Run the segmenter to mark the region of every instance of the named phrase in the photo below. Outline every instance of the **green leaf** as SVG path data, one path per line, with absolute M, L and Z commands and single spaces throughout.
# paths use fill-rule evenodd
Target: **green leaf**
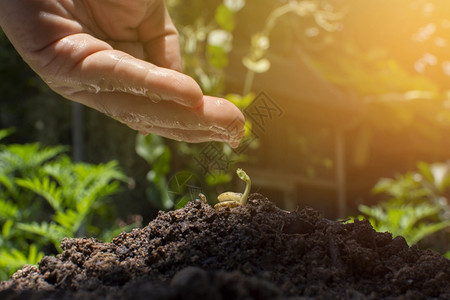
M 229 9 L 223 4 L 222 4 L 217 7 L 215 15 L 215 19 L 217 23 L 221 28 L 230 32 L 232 32 L 233 31 L 235 27 L 234 12 Z
M 2 185 L 6 188 L 5 193 L 9 193 L 12 198 L 16 199 L 18 195 L 18 190 L 15 184 L 12 176 L 7 176 L 6 174 L 2 173 L 0 173 L 0 185 Z M 0 191 L 1 193 L 1 188 Z
M 442 208 L 428 203 L 422 203 L 416 204 L 403 202 L 392 199 L 388 201 L 371 207 L 363 205 L 359 205 L 359 210 L 369 217 L 371 223 L 376 231 L 384 232 L 386 231 L 391 233 L 395 236 L 403 236 L 410 246 L 416 243 L 425 237 L 450 225 L 450 221 L 445 221 L 437 222 L 432 220 L 437 217 Z
M 13 203 L 9 201 L 2 199 L 0 199 L 0 220 L 5 220 L 16 219 L 16 218 L 18 215 L 19 207 Z
M 6 239 L 10 236 L 12 227 L 14 223 L 13 220 L 9 219 L 3 224 L 2 231 L 2 237 Z
M 426 180 L 431 183 L 434 183 L 434 178 L 430 165 L 425 162 L 419 162 L 417 165 L 417 167 L 420 173 L 425 179 Z
M 174 209 L 179 209 L 185 207 L 186 205 L 190 200 L 190 196 L 186 195 L 182 196 L 184 197 L 181 197 L 175 205 Z
M 217 46 L 211 45 L 207 45 L 208 56 L 208 60 L 210 64 L 214 67 L 218 69 L 222 69 L 226 67 L 227 66 L 229 62 L 226 50 L 224 48 Z
M 16 181 L 17 184 L 22 187 L 30 190 L 41 196 L 51 205 L 53 209 L 57 212 L 62 210 L 62 205 L 63 201 L 62 196 L 62 190 L 57 185 L 55 181 L 51 181 L 49 177 L 43 177 L 40 179 L 35 177 L 33 178 L 29 178 L 23 179 L 17 178 Z
M 248 95 L 242 96 L 238 94 L 229 94 L 224 97 L 235 105 L 240 109 L 242 110 L 248 107 L 253 101 L 255 97 L 255 94 L 253 93 L 249 93 Z
M 160 192 L 160 199 L 162 206 L 163 209 L 166 210 L 173 208 L 174 204 L 174 200 L 172 198 L 169 193 L 168 186 L 167 182 L 165 177 L 161 177 L 159 182 L 157 185 Z
M 158 185 L 162 178 L 163 177 L 169 173 L 170 169 L 171 156 L 171 152 L 169 148 L 167 146 L 164 151 L 152 167 L 152 171 L 155 175 L 153 177 L 153 181 Z
M 410 245 L 415 244 L 421 240 L 422 239 L 434 233 L 450 226 L 450 220 L 448 221 L 431 224 L 420 224 L 418 228 L 414 231 L 414 234 L 410 237 L 409 241 Z
M 37 235 L 53 243 L 58 250 L 61 240 L 65 237 L 72 237 L 71 232 L 55 223 L 51 223 L 43 222 L 40 223 L 34 222 L 30 223 L 17 223 L 17 229 L 30 233 Z
M 156 162 L 156 161 L 164 152 L 167 147 L 164 143 L 163 139 L 159 136 L 150 134 L 145 137 L 139 134 L 136 139 L 135 149 L 137 154 L 146 160 L 149 165 L 151 165 Z
M 15 129 L 14 128 L 10 128 L 8 129 L 0 129 L 0 140 L 1 140 L 15 132 Z
M 28 259 L 28 264 L 31 264 L 35 265 L 41 260 L 44 255 L 44 253 L 38 251 L 38 249 L 36 245 L 35 244 L 31 244 L 29 248 Z
M 76 211 L 71 209 L 68 209 L 64 212 L 60 211 L 56 213 L 54 217 L 54 221 L 56 222 L 64 228 L 67 232 L 67 236 L 72 237 L 74 237 L 77 231 L 81 225 L 85 217 L 85 214 L 80 214 L 80 213 Z
M 450 251 L 448 251 L 443 255 L 448 259 L 450 259 Z
M 28 251 L 24 252 L 20 250 L 15 248 L 11 249 L 0 249 L 0 269 L 7 269 L 10 276 L 11 274 L 26 264 L 30 264 L 35 265 L 41 260 L 44 254 L 37 250 L 37 245 L 32 244 L 28 247 Z

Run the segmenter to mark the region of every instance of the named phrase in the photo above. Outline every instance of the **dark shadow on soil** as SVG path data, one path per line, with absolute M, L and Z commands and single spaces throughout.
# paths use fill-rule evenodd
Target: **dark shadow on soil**
M 146 227 L 121 234 L 110 243 L 102 243 L 92 239 L 64 239 L 61 246 L 64 252 L 56 257 L 44 257 L 38 266 L 25 266 L 0 286 L 0 299 L 279 299 L 450 299 L 450 261 L 437 253 L 408 246 L 402 237 L 392 238 L 390 233 L 376 233 L 367 221 L 345 224 L 321 218 L 315 210 L 307 209 L 297 212 L 288 212 L 279 209 L 261 195 L 254 194 L 245 207 L 216 211 L 210 206 L 200 201 L 191 202 L 183 209 L 161 214 Z

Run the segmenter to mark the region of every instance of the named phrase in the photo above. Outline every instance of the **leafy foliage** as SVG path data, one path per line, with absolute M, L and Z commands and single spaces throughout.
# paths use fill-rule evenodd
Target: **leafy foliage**
M 396 236 L 402 235 L 410 245 L 418 243 L 422 239 L 438 231 L 450 226 L 450 220 L 442 221 L 433 221 L 440 210 L 440 208 L 427 203 L 414 204 L 396 200 L 396 201 L 391 200 L 372 207 L 360 205 L 359 210 L 367 216 L 375 230 L 382 232 L 389 232 Z
M 146 191 L 148 197 L 153 204 L 159 208 L 164 210 L 171 209 L 175 204 L 174 199 L 170 198 L 167 180 L 167 176 L 170 170 L 171 156 L 171 151 L 168 145 L 165 144 L 163 138 L 156 135 L 150 134 L 145 137 L 141 135 L 137 135 L 135 148 L 138 155 L 142 157 L 147 162 L 151 168 L 146 177 L 150 184 Z
M 382 194 L 388 197 L 386 201 L 371 207 L 364 205 L 359 205 L 359 210 L 366 216 L 377 231 L 386 231 L 390 232 L 395 236 L 400 235 L 404 237 L 409 244 L 415 244 L 424 238 L 443 229 L 450 228 L 450 206 L 446 194 L 450 185 L 450 164 L 446 163 L 442 163 L 428 164 L 424 162 L 419 162 L 417 166 L 418 171 L 408 173 L 401 175 L 397 175 L 394 179 L 390 178 L 381 178 L 373 189 L 374 194 Z
M 102 231 L 99 227 L 111 227 L 111 223 L 107 217 L 107 201 L 108 197 L 118 192 L 121 182 L 126 181 L 126 177 L 119 169 L 115 161 L 104 164 L 94 165 L 83 163 L 74 163 L 63 153 L 68 149 L 62 146 L 46 147 L 36 143 L 21 145 L 16 144 L 8 145 L 0 145 L 0 223 L 2 234 L 0 241 L 0 278 L 5 279 L 19 267 L 26 263 L 35 265 L 44 254 L 54 254 L 58 250 L 61 239 L 65 237 L 96 236 Z M 6 136 L 10 131 L 0 130 L 0 137 Z M 116 228 L 106 231 L 107 235 L 113 233 Z

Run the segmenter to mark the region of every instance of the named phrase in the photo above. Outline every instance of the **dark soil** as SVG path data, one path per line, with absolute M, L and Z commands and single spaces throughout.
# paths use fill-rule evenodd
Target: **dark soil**
M 182 209 L 161 214 L 146 227 L 121 234 L 110 243 L 104 243 L 91 239 L 64 239 L 61 245 L 63 252 L 56 257 L 44 257 L 38 267 L 26 266 L 14 274 L 10 280 L 0 284 L 0 299 L 222 299 L 450 299 L 450 260 L 432 251 L 409 247 L 402 237 L 392 238 L 390 233 L 376 233 L 367 221 L 345 224 L 321 218 L 315 210 L 307 209 L 297 212 L 287 212 L 279 209 L 261 195 L 254 195 L 246 206 L 217 212 L 210 206 L 200 201 L 192 202 Z

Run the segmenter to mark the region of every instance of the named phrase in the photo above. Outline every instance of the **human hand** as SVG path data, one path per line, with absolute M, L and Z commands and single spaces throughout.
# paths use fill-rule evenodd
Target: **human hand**
M 191 142 L 200 142 L 213 140 L 227 142 L 233 147 L 237 147 L 243 135 L 244 116 L 234 105 L 224 99 L 204 96 L 198 84 L 190 77 L 181 73 L 181 62 L 178 35 L 162 0 L 0 0 L 0 25 L 16 49 L 36 73 L 55 91 L 64 97 L 96 109 L 124 123 L 143 134 L 153 133 L 173 139 Z M 239 126 L 229 129 L 231 123 Z

